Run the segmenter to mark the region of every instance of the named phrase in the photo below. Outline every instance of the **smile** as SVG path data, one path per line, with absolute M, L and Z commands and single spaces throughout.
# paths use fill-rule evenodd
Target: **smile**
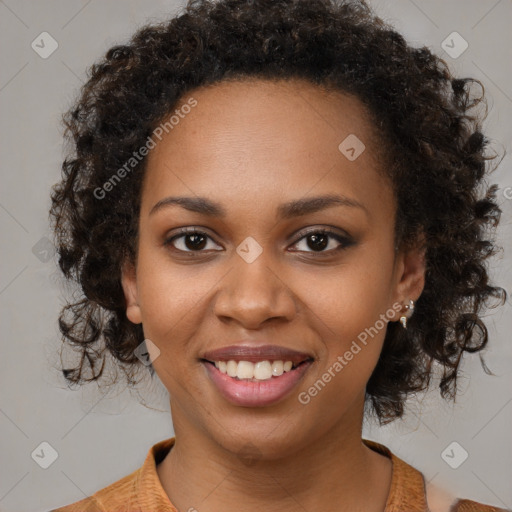
M 202 363 L 206 369 L 210 380 L 224 398 L 235 405 L 249 407 L 264 407 L 281 401 L 296 387 L 312 363 L 313 359 L 307 359 L 298 363 L 280 360 L 272 361 L 259 361 L 255 363 L 243 360 L 218 361 L 214 362 L 202 359 Z
M 291 371 L 294 366 L 293 361 L 282 361 L 282 360 L 270 362 L 271 361 L 261 361 L 254 363 L 250 361 L 241 360 L 241 361 L 230 360 L 228 361 L 216 361 L 215 366 L 219 369 L 221 373 L 224 373 L 231 377 L 235 377 L 239 379 L 245 379 L 266 380 L 275 377 L 279 377 L 285 372 Z

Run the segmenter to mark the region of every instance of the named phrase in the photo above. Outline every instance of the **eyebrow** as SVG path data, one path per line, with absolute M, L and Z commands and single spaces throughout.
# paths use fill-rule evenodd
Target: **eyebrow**
M 367 214 L 369 213 L 366 207 L 355 199 L 344 196 L 330 194 L 291 201 L 280 205 L 277 209 L 278 218 L 287 219 L 317 212 L 330 207 L 339 206 L 343 206 L 362 209 Z M 181 196 L 177 197 L 167 197 L 158 201 L 150 210 L 149 215 L 152 215 L 166 207 L 177 205 L 187 210 L 207 216 L 225 218 L 227 214 L 226 210 L 218 203 L 204 197 L 190 197 Z

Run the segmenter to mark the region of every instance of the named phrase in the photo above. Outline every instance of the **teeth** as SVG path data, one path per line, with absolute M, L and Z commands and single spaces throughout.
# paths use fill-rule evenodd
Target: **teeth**
M 283 374 L 284 370 L 284 365 L 283 361 L 274 361 L 272 365 L 272 374 L 275 376 L 279 376 Z
M 264 380 L 272 378 L 272 367 L 269 361 L 263 361 L 255 364 L 253 373 L 255 378 L 258 380 Z
M 237 375 L 238 362 L 237 364 L 234 360 L 229 360 L 226 366 L 226 373 L 231 377 L 236 377 Z
M 271 362 L 267 360 L 254 363 L 247 361 L 238 361 L 231 360 L 226 363 L 225 361 L 216 361 L 215 365 L 221 372 L 226 374 L 231 377 L 236 377 L 239 379 L 246 379 L 267 380 L 275 376 L 279 376 L 286 372 L 290 372 L 293 366 L 292 361 L 284 361 L 280 360 Z
M 254 364 L 251 362 L 245 361 L 241 361 L 238 363 L 237 370 L 237 378 L 242 379 L 247 379 L 254 378 Z

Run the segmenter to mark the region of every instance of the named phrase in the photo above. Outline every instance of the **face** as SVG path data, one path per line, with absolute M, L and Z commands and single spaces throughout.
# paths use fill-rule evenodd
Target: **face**
M 181 103 L 196 106 L 179 109 L 179 119 L 149 153 L 140 210 L 138 258 L 135 268 L 126 265 L 122 281 L 128 306 L 126 315 L 133 323 L 143 323 L 144 335 L 161 351 L 152 364 L 169 393 L 176 434 L 186 429 L 235 453 L 248 444 L 256 445 L 263 456 L 271 458 L 295 451 L 330 432 L 360 430 L 365 388 L 381 352 L 387 321 L 397 321 L 405 301 L 418 298 L 423 287 L 424 263 L 419 252 L 394 252 L 395 201 L 390 185 L 379 171 L 378 146 L 362 104 L 356 98 L 299 81 L 282 82 L 226 82 L 195 91 Z M 294 359 L 294 369 L 285 372 L 276 361 Z M 223 354 L 209 353 L 235 344 L 238 348 Z M 256 365 L 260 379 L 244 379 Z M 226 362 L 230 360 L 252 362 L 254 366 Z M 352 133 L 351 144 L 339 145 Z M 274 345 L 268 353 L 255 350 Z M 178 202 L 168 199 L 180 197 L 191 198 Z M 235 378 L 222 371 L 240 372 Z

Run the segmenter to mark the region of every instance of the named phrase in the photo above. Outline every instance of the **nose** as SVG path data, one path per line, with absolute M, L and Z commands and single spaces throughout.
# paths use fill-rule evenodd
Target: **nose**
M 246 329 L 258 329 L 264 322 L 275 321 L 291 321 L 296 313 L 296 303 L 289 283 L 285 282 L 271 266 L 268 258 L 264 257 L 265 251 L 254 261 L 248 263 L 236 253 L 233 257 L 233 266 L 221 282 L 221 288 L 215 300 L 214 311 L 218 318 L 225 322 L 229 321 L 238 323 Z

